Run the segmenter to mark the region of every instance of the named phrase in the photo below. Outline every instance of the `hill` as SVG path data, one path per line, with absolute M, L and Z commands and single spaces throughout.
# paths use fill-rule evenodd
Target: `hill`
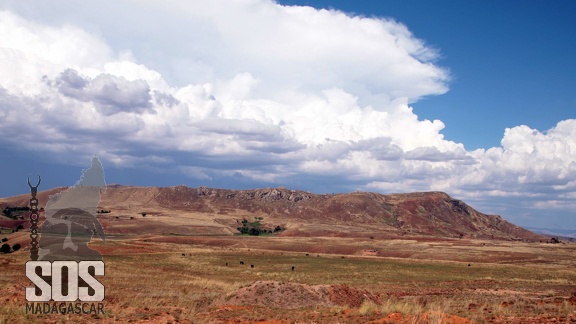
M 180 186 L 163 188 L 110 185 L 102 196 L 99 209 L 111 211 L 98 217 L 109 235 L 171 234 L 176 235 L 234 235 L 244 218 L 250 222 L 257 221 L 263 229 L 272 230 L 277 227 L 282 229 L 277 235 L 288 237 L 295 236 L 321 236 L 372 237 L 427 236 L 457 238 L 472 238 L 526 240 L 543 240 L 543 237 L 506 221 L 498 215 L 487 215 L 477 211 L 462 201 L 457 200 L 442 192 L 428 192 L 384 195 L 376 193 L 360 192 L 337 194 L 318 194 L 281 187 L 249 190 L 235 190 Z M 0 199 L 0 209 L 10 206 L 27 206 L 29 195 L 21 195 L 13 197 Z M 39 192 L 40 206 L 45 206 L 49 196 L 66 188 L 56 188 Z

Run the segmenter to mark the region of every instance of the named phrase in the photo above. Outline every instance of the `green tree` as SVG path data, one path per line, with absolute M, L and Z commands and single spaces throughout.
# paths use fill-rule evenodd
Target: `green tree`
M 251 228 L 250 229 L 248 233 L 249 235 L 253 235 L 255 236 L 260 235 L 261 230 L 255 227 L 253 227 Z
M 247 219 L 243 218 L 241 222 L 242 226 L 237 228 L 238 231 L 242 234 L 247 234 L 256 236 L 261 234 L 264 231 L 260 229 L 262 217 L 255 217 L 255 221 L 251 222 L 250 223 Z
M 283 228 L 277 225 L 274 230 L 266 229 L 261 228 L 262 224 L 263 217 L 256 216 L 252 222 L 249 221 L 244 217 L 241 222 L 242 226 L 236 229 L 242 234 L 247 234 L 256 236 L 263 234 L 270 234 L 273 232 L 278 232 L 283 230 Z

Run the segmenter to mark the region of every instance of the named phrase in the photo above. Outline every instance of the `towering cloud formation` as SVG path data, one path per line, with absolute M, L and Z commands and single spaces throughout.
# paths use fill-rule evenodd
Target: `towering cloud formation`
M 0 11 L 0 142 L 6 146 L 31 147 L 31 137 L 38 142 L 33 149 L 79 157 L 96 153 L 107 162 L 136 168 L 147 166 L 175 169 L 190 177 L 206 181 L 217 178 L 250 179 L 258 184 L 285 185 L 320 191 L 364 189 L 388 191 L 443 190 L 477 202 L 477 206 L 505 212 L 504 197 L 525 203 L 527 207 L 573 209 L 576 161 L 575 120 L 563 121 L 544 134 L 524 126 L 506 129 L 501 147 L 466 152 L 464 145 L 445 140 L 441 132 L 445 125 L 440 121 L 419 120 L 409 105 L 425 96 L 445 94 L 450 73 L 435 64 L 438 53 L 413 36 L 404 25 L 388 19 L 357 17 L 333 10 L 319 10 L 308 7 L 282 6 L 270 0 L 228 1 L 170 1 L 158 2 L 84 3 L 81 11 L 74 2 L 64 1 L 31 8 L 19 2 L 10 3 L 10 10 Z M 45 126 L 32 128 L 34 122 Z

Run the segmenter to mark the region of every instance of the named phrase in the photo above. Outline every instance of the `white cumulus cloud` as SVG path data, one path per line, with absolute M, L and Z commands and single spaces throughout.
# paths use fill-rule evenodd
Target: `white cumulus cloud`
M 501 147 L 466 151 L 463 144 L 444 140 L 442 120 L 420 120 L 409 105 L 425 96 L 440 95 L 448 91 L 449 71 L 435 63 L 439 53 L 414 36 L 405 25 L 389 19 L 358 17 L 335 10 L 322 10 L 299 6 L 282 6 L 270 0 L 198 1 L 110 1 L 81 3 L 66 0 L 32 5 L 18 1 L 1 1 L 0 11 L 0 144 L 72 157 L 98 155 L 105 161 L 120 166 L 166 169 L 203 182 L 229 178 L 231 183 L 251 179 L 254 183 L 284 185 L 327 192 L 356 189 L 389 191 L 444 190 L 494 211 L 506 212 L 506 198 L 533 208 L 572 209 L 576 179 L 576 120 L 565 120 L 543 133 L 524 125 L 505 130 Z

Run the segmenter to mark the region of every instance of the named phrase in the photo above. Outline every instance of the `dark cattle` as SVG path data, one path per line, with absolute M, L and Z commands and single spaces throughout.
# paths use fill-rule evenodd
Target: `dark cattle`
M 228 262 L 226 262 L 226 266 L 228 266 Z
M 292 265 L 291 270 L 294 271 L 295 267 L 293 266 Z
M 251 268 L 254 268 L 254 265 L 252 263 Z
M 183 256 L 185 256 L 184 252 L 182 255 Z
M 240 261 L 240 264 L 243 265 L 245 263 L 242 261 Z

